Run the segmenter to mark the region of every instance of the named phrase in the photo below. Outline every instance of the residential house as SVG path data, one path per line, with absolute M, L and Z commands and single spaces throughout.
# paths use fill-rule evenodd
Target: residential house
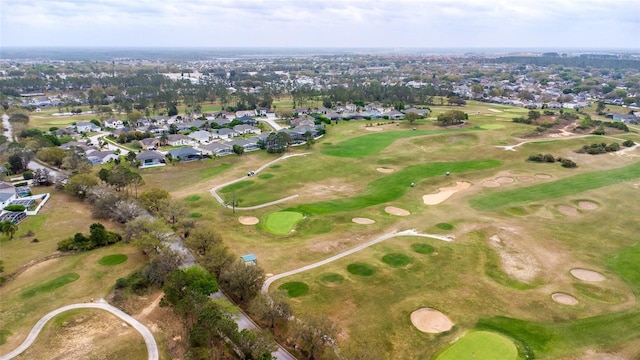
M 181 161 L 189 161 L 198 160 L 202 159 L 202 152 L 198 150 L 194 149 L 190 147 L 180 147 L 182 148 L 173 149 L 168 151 L 168 155 L 169 153 L 173 159 L 177 159 Z
M 162 166 L 166 166 L 165 158 L 162 154 L 156 151 L 144 151 L 136 155 L 136 160 L 140 162 L 140 168 L 151 167 Z
M 244 124 L 250 125 L 254 126 L 258 124 L 258 121 L 250 116 L 248 115 L 244 115 L 240 117 L 237 117 L 235 120 L 242 122 Z
M 234 153 L 232 146 L 227 143 L 216 142 L 212 142 L 205 145 L 200 146 L 199 148 L 202 152 L 204 154 L 216 156 L 222 156 L 229 155 Z
M 167 144 L 171 146 L 179 146 L 190 145 L 194 145 L 195 143 L 192 139 L 185 135 L 181 134 L 169 134 L 168 137 Z
M 92 164 L 90 165 L 95 165 L 104 164 L 113 161 L 119 157 L 119 156 L 112 151 L 93 151 L 87 154 L 87 160 Z
M 392 110 L 382 114 L 392 120 L 400 120 L 405 118 L 405 115 L 402 113 L 396 110 Z
M 241 259 L 245 265 L 246 266 L 256 266 L 257 264 L 257 259 L 256 255 L 252 254 L 248 254 L 240 256 Z
M 87 143 L 85 142 L 78 142 L 72 141 L 61 145 L 58 147 L 64 150 L 69 150 L 73 148 L 78 148 L 82 150 L 82 152 L 86 153 L 97 149 L 91 146 L 87 145 Z
M 231 122 L 232 121 L 227 118 L 216 118 L 211 122 L 216 124 L 220 127 L 225 126 L 231 123 Z
M 249 139 L 239 139 L 228 142 L 227 144 L 233 147 L 234 145 L 238 145 L 244 148 L 244 151 L 247 152 L 258 150 L 260 149 L 257 138 L 251 138 Z
M 160 140 L 157 138 L 146 138 L 139 141 L 141 145 L 144 149 L 150 150 L 154 150 L 158 148 L 160 145 Z
M 260 134 L 261 130 L 258 128 L 250 125 L 242 124 L 241 125 L 237 125 L 233 127 L 233 130 L 242 135 L 251 134 Z
M 219 139 L 229 139 L 239 135 L 237 133 L 235 130 L 227 128 L 221 128 L 216 131 Z
M 208 131 L 203 130 L 199 130 L 191 133 L 187 135 L 188 137 L 193 139 L 196 142 L 202 144 L 206 144 L 212 141 L 212 134 Z
M 255 110 L 245 110 L 241 111 L 236 111 L 235 115 L 237 119 L 244 116 L 248 117 L 255 116 Z
M 411 107 L 410 107 L 403 109 L 403 113 L 406 114 L 410 113 L 414 113 L 420 116 L 424 117 L 428 115 L 430 111 L 428 110 L 430 109 L 419 109 Z
M 293 127 L 302 126 L 314 126 L 315 124 L 315 120 L 313 117 L 309 116 L 303 116 L 291 120 L 289 124 Z
M 104 127 L 112 129 L 120 129 L 124 128 L 124 125 L 122 121 L 118 119 L 112 118 L 104 121 Z
M 79 122 L 77 123 L 76 124 L 76 130 L 78 133 L 95 132 L 99 131 L 102 129 L 100 127 L 90 122 Z
M 6 206 L 10 204 L 12 200 L 14 200 L 18 198 L 15 187 L 11 184 L 6 182 L 0 182 L 0 209 L 2 209 Z
M 265 107 L 262 107 L 255 109 L 255 116 L 267 116 L 267 115 L 270 111 L 270 109 Z

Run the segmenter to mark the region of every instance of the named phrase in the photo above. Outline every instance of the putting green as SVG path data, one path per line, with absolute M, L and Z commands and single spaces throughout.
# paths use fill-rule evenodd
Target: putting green
M 344 280 L 344 278 L 342 275 L 335 273 L 324 273 L 326 274 L 322 274 L 319 281 L 324 285 L 328 286 L 341 284 Z
M 347 266 L 347 270 L 351 273 L 355 275 L 367 277 L 374 275 L 376 271 L 375 268 L 368 264 L 364 263 L 352 263 Z
M 123 254 L 113 254 L 102 257 L 98 262 L 99 264 L 105 266 L 110 266 L 117 265 L 123 263 L 128 259 L 127 255 Z
M 434 253 L 435 249 L 432 245 L 423 243 L 415 243 L 411 245 L 412 250 L 418 253 L 423 254 L 429 254 Z
M 451 230 L 455 227 L 451 224 L 447 223 L 439 223 L 435 225 L 438 229 L 445 230 Z
M 279 286 L 278 289 L 286 291 L 289 297 L 293 298 L 298 297 L 305 295 L 309 292 L 309 287 L 306 283 L 302 282 L 288 282 Z
M 493 332 L 482 331 L 470 332 L 462 338 L 451 345 L 438 355 L 436 360 L 459 360 L 464 359 L 487 360 L 515 360 L 518 356 L 518 351 L 514 343 L 508 338 Z
M 284 235 L 288 234 L 292 231 L 294 227 L 303 217 L 302 213 L 291 211 L 280 211 L 268 215 L 265 220 L 265 226 L 266 230 L 276 235 Z
M 391 253 L 387 254 L 382 257 L 382 261 L 388 265 L 394 267 L 401 267 L 406 265 L 409 264 L 410 260 L 409 256 L 405 255 L 406 254 L 394 253 Z

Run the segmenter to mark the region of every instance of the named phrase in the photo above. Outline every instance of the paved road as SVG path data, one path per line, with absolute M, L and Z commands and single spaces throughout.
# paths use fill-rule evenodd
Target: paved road
M 210 192 L 215 199 L 222 205 L 228 208 L 233 208 L 232 206 L 226 203 L 222 197 L 218 195 L 217 190 L 237 182 L 242 181 L 247 179 L 247 177 L 242 177 L 223 184 L 218 185 L 211 189 Z M 297 194 L 270 202 L 254 206 L 246 207 L 235 207 L 235 210 L 252 210 L 261 208 L 269 206 L 290 200 L 299 196 Z M 254 171 L 254 176 L 266 168 L 277 162 L 291 157 L 308 155 L 310 153 L 303 153 L 299 154 L 294 154 L 284 155 L 278 158 L 263 165 Z
M 152 334 L 149 329 L 132 317 L 119 309 L 110 305 L 103 300 L 96 303 L 83 303 L 68 305 L 57 309 L 47 314 L 38 321 L 22 344 L 10 353 L 0 356 L 0 360 L 8 360 L 17 356 L 26 350 L 36 339 L 38 335 L 46 323 L 54 317 L 59 314 L 70 310 L 77 309 L 93 308 L 105 310 L 115 315 L 132 326 L 143 336 L 148 352 L 148 360 L 159 360 L 159 354 L 157 344 Z
M 359 251 L 393 237 L 404 236 L 413 236 L 428 237 L 449 242 L 453 241 L 452 238 L 446 236 L 430 234 L 423 234 L 419 233 L 414 230 L 405 230 L 400 232 L 395 231 L 377 238 L 368 242 L 318 262 L 296 269 L 269 277 L 262 286 L 262 291 L 267 293 L 271 284 L 277 280 L 292 275 L 315 268 L 322 266 L 339 259 Z
M 281 126 L 276 122 L 277 118 L 273 117 L 268 117 L 265 119 L 259 119 L 269 124 L 274 130 L 274 131 L 278 131 L 284 128 Z

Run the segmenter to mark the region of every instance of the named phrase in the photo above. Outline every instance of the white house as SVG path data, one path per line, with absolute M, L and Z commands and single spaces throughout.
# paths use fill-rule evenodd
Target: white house
M 173 146 L 194 145 L 194 140 L 185 135 L 181 134 L 169 134 L 168 137 L 167 144 L 171 146 Z
M 259 128 L 249 125 L 244 124 L 240 124 L 233 127 L 233 130 L 237 132 L 239 134 L 259 134 L 262 132 Z
M 119 156 L 112 151 L 91 151 L 87 156 L 87 158 L 92 165 L 96 165 L 103 164 L 113 161 L 119 157 Z
M 206 144 L 210 142 L 212 139 L 212 134 L 209 132 L 204 130 L 201 130 L 190 133 L 187 136 L 191 138 L 198 143 L 202 144 Z
M 8 183 L 4 182 L 0 182 L 0 209 L 2 209 L 6 206 L 10 204 L 12 200 L 14 200 L 18 198 L 16 191 L 16 188 L 12 185 Z
M 221 139 L 229 139 L 234 137 L 238 135 L 238 134 L 235 130 L 227 128 L 222 128 L 217 130 L 218 137 Z
M 79 133 L 92 132 L 96 132 L 101 130 L 100 127 L 90 122 L 79 122 L 77 123 L 76 124 L 76 131 Z
M 115 129 L 120 129 L 124 128 L 124 125 L 122 121 L 118 119 L 113 118 L 104 121 L 104 126 L 108 128 Z

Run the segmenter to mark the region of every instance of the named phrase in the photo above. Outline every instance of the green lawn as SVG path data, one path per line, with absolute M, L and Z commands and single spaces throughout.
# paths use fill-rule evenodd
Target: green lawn
M 470 200 L 470 204 L 475 208 L 481 210 L 491 210 L 507 206 L 512 206 L 526 203 L 534 201 L 538 201 L 572 195 L 587 191 L 636 179 L 640 177 L 640 162 L 635 163 L 621 168 L 580 174 L 548 183 L 504 191 L 494 192 L 476 197 Z
M 128 258 L 128 256 L 124 254 L 113 254 L 105 256 L 98 261 L 99 264 L 105 266 L 112 266 L 120 264 L 125 262 Z
M 252 185 L 254 182 L 250 180 L 246 180 L 242 181 L 236 182 L 225 187 L 219 190 L 219 192 L 224 194 L 229 193 L 231 193 L 245 187 Z
M 66 273 L 66 274 L 40 284 L 37 284 L 31 287 L 26 290 L 21 294 L 22 298 L 30 298 L 38 294 L 51 292 L 63 286 L 73 282 L 79 279 L 80 275 L 76 273 Z
M 290 233 L 298 222 L 303 219 L 303 215 L 301 213 L 293 211 L 282 211 L 278 212 L 275 212 L 268 215 L 265 220 L 265 228 L 270 232 L 276 235 L 285 235 Z
M 323 154 L 340 157 L 359 158 L 377 153 L 388 146 L 396 140 L 412 137 L 450 133 L 448 134 L 481 130 L 478 128 L 473 128 L 469 129 L 461 129 L 451 130 L 447 129 L 435 130 L 399 131 L 393 131 L 369 134 L 360 136 L 346 140 L 336 144 L 325 146 L 321 151 Z
M 446 349 L 436 357 L 436 360 L 514 360 L 518 357 L 518 352 L 516 346 L 507 338 L 501 335 L 492 332 L 482 331 L 475 331 L 466 335 Z
M 295 298 L 296 297 L 300 297 L 307 294 L 309 291 L 309 287 L 306 283 L 302 282 L 288 282 L 279 286 L 278 289 L 286 291 L 289 297 Z
M 418 183 L 423 179 L 439 176 L 443 176 L 448 171 L 454 174 L 487 169 L 499 166 L 503 163 L 496 160 L 480 160 L 476 161 L 428 163 L 409 166 L 395 173 L 380 178 L 371 182 L 360 196 L 349 198 L 302 205 L 298 206 L 295 210 L 314 215 L 323 214 L 329 214 L 344 211 L 350 211 L 362 209 L 374 205 L 381 204 L 398 199 L 408 191 L 411 183 Z

